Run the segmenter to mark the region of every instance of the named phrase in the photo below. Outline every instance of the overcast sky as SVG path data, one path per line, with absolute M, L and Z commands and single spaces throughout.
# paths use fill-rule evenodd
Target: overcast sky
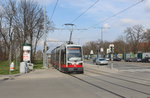
M 119 37 L 117 36 L 123 35 L 126 28 L 126 27 L 130 27 L 134 25 L 140 24 L 144 26 L 146 28 L 150 28 L 150 0 L 145 0 L 141 3 L 130 9 L 108 20 L 109 21 L 101 22 L 105 19 L 126 8 L 140 1 L 141 0 L 99 0 L 99 2 L 93 7 L 87 11 L 87 12 L 74 22 L 73 22 L 76 26 L 73 28 L 84 29 L 88 28 L 88 30 L 74 30 L 73 33 L 73 41 L 75 42 L 83 45 L 85 43 L 89 41 L 95 41 L 101 38 L 101 34 L 100 27 L 109 26 L 109 29 L 107 29 L 103 30 L 103 40 L 112 41 L 113 41 Z M 95 2 L 98 0 L 59 0 L 58 3 L 57 7 L 54 14 L 52 18 L 52 20 L 54 23 L 56 28 L 65 28 L 64 24 L 66 23 L 70 23 L 71 22 L 88 8 Z M 70 32 L 66 30 L 61 31 L 56 29 L 53 33 L 49 32 L 47 39 L 59 40 L 64 41 L 69 40 L 69 36 Z M 34 0 L 37 2 L 41 5 L 46 7 L 47 12 L 49 17 L 51 17 L 55 4 L 57 0 Z

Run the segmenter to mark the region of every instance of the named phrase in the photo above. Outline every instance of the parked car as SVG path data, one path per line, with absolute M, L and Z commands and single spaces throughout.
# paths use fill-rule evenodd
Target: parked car
M 146 57 L 142 59 L 142 62 L 150 62 L 150 57 Z
M 110 58 L 104 58 L 108 61 L 110 61 Z
M 125 61 L 127 62 L 131 62 L 131 58 L 126 58 Z
M 114 56 L 113 61 L 121 61 L 121 58 L 115 57 Z
M 139 62 L 141 62 L 143 60 L 139 58 L 138 57 L 136 61 Z
M 126 58 L 126 60 L 124 61 L 129 62 L 136 62 L 138 60 L 135 58 Z
M 108 61 L 104 58 L 97 58 L 96 61 L 96 65 L 108 65 Z
M 128 58 L 124 61 L 129 62 L 141 62 L 142 59 L 138 58 Z

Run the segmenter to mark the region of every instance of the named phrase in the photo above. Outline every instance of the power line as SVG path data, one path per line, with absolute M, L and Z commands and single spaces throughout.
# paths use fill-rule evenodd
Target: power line
M 72 26 L 73 27 L 69 29 L 61 28 L 53 28 L 56 30 L 69 30 L 70 31 L 70 35 L 69 42 L 72 42 L 72 34 L 74 30 L 88 30 L 86 29 L 75 29 L 73 28 L 74 24 L 73 24 L 68 23 L 64 25 L 68 26 Z
M 74 22 L 87 12 L 87 11 L 97 4 L 100 0 L 98 0 L 95 2 L 88 8 L 82 13 L 71 22 L 72 24 Z
M 57 0 L 53 10 L 52 14 L 50 18 L 51 21 L 52 19 L 52 18 L 56 9 L 56 8 L 58 4 L 58 1 L 60 0 Z
M 109 17 L 101 21 L 101 23 L 105 23 L 104 22 L 109 20 L 114 17 L 130 9 L 144 1 L 145 0 L 140 0 L 140 1 L 134 4 L 133 4 L 130 6 L 120 11 Z M 99 23 L 97 24 L 95 24 L 97 25 L 101 24 Z M 94 26 L 95 26 L 95 25 L 94 25 Z

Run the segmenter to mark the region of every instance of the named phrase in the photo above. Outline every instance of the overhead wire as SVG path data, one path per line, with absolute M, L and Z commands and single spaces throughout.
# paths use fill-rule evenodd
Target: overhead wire
M 118 15 L 130 9 L 139 4 L 143 2 L 145 0 L 140 0 L 140 1 L 135 3 L 128 7 L 118 12 L 107 18 L 101 21 L 102 24 L 103 23 Z M 99 25 L 100 23 L 96 24 L 94 26 L 91 27 L 94 27 L 96 25 Z M 89 26 L 89 28 L 90 28 L 90 27 Z
M 100 0 L 98 0 L 95 2 L 83 12 L 78 16 L 71 21 L 70 23 L 73 23 L 77 20 L 83 15 L 90 9 L 96 5 Z
M 54 14 L 59 1 L 60 0 L 57 0 L 54 7 L 52 14 L 50 18 L 50 22 L 51 21 Z

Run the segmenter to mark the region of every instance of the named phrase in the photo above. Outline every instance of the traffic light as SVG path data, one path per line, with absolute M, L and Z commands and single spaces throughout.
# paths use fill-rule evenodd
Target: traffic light
M 46 45 L 46 51 L 50 50 L 49 49 L 48 45 L 47 47 Z
M 109 48 L 112 54 L 113 52 L 114 54 L 114 44 L 110 44 L 109 47 Z
M 114 53 L 114 47 L 110 47 L 111 49 L 111 53 Z
M 49 50 L 49 48 L 46 44 L 45 47 L 43 50 L 43 52 L 45 52 Z

